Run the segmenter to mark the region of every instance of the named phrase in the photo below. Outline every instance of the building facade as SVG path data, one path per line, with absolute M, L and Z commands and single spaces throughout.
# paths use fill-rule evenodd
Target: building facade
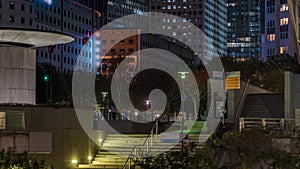
M 261 36 L 264 30 L 264 2 L 260 0 L 228 0 L 227 5 L 228 13 L 228 34 L 227 38 L 228 56 L 236 58 L 242 58 L 240 59 L 249 58 L 256 58 L 261 59 Z
M 205 53 L 209 53 L 210 55 L 214 54 L 209 52 L 213 51 L 213 48 L 217 51 L 220 56 L 226 56 L 227 54 L 227 46 L 226 42 L 227 36 L 227 15 L 226 0 L 204 0 L 204 32 L 207 37 L 208 37 L 212 44 L 207 47 L 208 51 Z
M 101 3 L 101 11 L 103 16 L 102 19 L 102 23 L 103 25 L 108 23 L 114 20 L 127 15 L 134 14 L 140 14 L 144 12 L 149 12 L 148 3 L 149 0 L 137 0 L 133 1 L 115 0 L 102 0 Z
M 48 47 L 38 49 L 37 54 L 37 62 L 45 62 L 50 63 L 54 66 L 60 71 L 67 73 L 71 73 L 78 61 L 79 69 L 90 71 L 94 71 L 96 66 L 95 67 L 94 48 L 93 48 L 95 42 L 88 38 L 93 35 L 91 34 L 100 27 L 100 21 L 101 13 L 94 9 L 72 0 L 63 1 L 59 0 L 52 0 L 51 4 L 46 1 L 36 1 L 34 5 L 35 13 L 35 17 L 36 29 L 43 30 L 55 31 L 65 33 L 75 38 L 74 42 L 67 44 L 63 44 L 51 47 L 52 49 Z
M 154 12 L 161 12 L 170 14 L 178 16 L 183 18 L 183 22 L 189 21 L 190 22 L 202 30 L 208 38 L 212 45 L 207 46 L 203 49 L 207 55 L 212 54 L 212 50 L 213 48 L 217 51 L 220 56 L 226 55 L 227 53 L 226 40 L 227 36 L 226 35 L 227 29 L 226 24 L 227 16 L 226 1 L 222 0 L 215 1 L 209 0 L 194 1 L 190 0 L 177 1 L 173 0 L 150 0 L 150 10 Z M 190 36 L 193 32 L 192 33 L 189 26 L 188 28 L 182 27 L 184 28 L 178 28 L 178 32 L 174 34 L 182 33 Z
M 74 39 L 70 36 L 58 31 L 45 29 L 41 29 L 37 28 L 39 22 L 36 18 L 36 14 L 35 2 L 31 0 L 16 0 L 6 1 L 0 0 L 0 51 L 1 55 L 0 58 L 1 62 L 0 67 L 0 104 L 17 104 L 36 105 L 36 49 L 45 46 L 72 42 Z M 52 19 L 49 14 L 49 20 L 51 23 Z M 49 5 L 49 1 L 44 1 Z M 48 20 L 48 14 L 46 17 Z
M 278 1 L 272 0 L 266 0 L 265 9 L 265 15 L 266 21 L 264 26 L 265 32 L 262 37 L 262 46 L 264 50 L 262 52 L 262 59 L 265 60 L 270 56 L 283 54 L 287 54 L 293 57 L 298 55 L 297 48 L 295 41 L 296 36 L 293 30 L 292 18 L 290 14 L 290 9 L 287 0 L 282 0 Z

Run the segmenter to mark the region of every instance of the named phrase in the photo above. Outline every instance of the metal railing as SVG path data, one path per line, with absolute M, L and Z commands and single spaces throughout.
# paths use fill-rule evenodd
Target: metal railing
M 247 83 L 243 91 L 242 96 L 239 103 L 236 114 L 235 115 L 234 121 L 235 123 L 238 122 L 239 117 L 242 111 L 242 106 L 243 108 L 246 99 L 247 93 L 246 95 L 247 91 L 247 90 L 249 86 L 250 80 L 248 79 Z
M 159 121 L 160 118 L 157 118 L 150 132 L 147 136 L 143 144 L 141 145 L 135 145 L 132 149 L 122 168 L 122 169 L 126 169 L 126 166 L 128 162 L 129 168 L 130 169 L 131 167 L 131 161 L 134 156 L 135 160 L 138 156 L 138 150 L 142 150 L 142 148 L 146 146 L 146 152 L 149 153 L 150 144 L 152 146 L 154 142 L 154 137 L 158 137 L 158 133 Z
M 259 128 L 277 130 L 287 130 L 292 129 L 296 127 L 300 124 L 300 120 L 298 119 L 277 118 L 276 118 L 240 118 L 239 123 L 239 130 L 242 131 L 243 129 L 252 128 Z

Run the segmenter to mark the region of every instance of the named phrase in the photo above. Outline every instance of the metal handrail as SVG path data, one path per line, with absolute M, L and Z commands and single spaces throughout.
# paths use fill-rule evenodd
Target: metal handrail
M 239 103 L 238 110 L 237 108 L 237 113 L 235 114 L 235 118 L 234 119 L 236 123 L 237 121 L 238 119 L 239 121 L 239 116 L 241 113 L 242 108 L 241 110 L 242 105 L 245 101 L 245 95 L 249 86 L 249 84 L 250 80 L 248 79 L 247 83 L 243 91 L 241 99 Z
M 122 168 L 122 169 L 126 169 L 125 168 L 129 160 L 129 168 L 131 168 L 131 158 L 134 151 L 135 153 L 135 157 L 137 157 L 136 151 L 138 146 L 144 147 L 146 144 L 147 142 L 147 152 L 149 152 L 149 138 L 151 135 L 151 145 L 153 145 L 153 133 L 155 128 L 156 132 L 155 134 L 157 138 L 158 134 L 158 123 L 160 118 L 157 118 L 155 121 L 154 125 L 153 126 L 147 136 L 143 144 L 141 145 L 135 145 L 132 149 Z
M 285 125 L 288 123 L 292 122 L 296 123 L 300 122 L 300 121 L 296 119 L 280 118 L 240 118 L 240 123 L 239 121 L 240 127 L 239 131 L 240 130 L 241 131 L 247 127 L 245 126 L 261 124 L 262 127 L 266 127 L 270 125 L 278 124 L 279 125 L 284 129 Z

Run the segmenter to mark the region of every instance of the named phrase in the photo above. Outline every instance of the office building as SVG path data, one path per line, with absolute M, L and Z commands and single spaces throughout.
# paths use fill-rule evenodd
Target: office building
M 17 104 L 36 105 L 36 49 L 45 46 L 66 43 L 66 44 L 74 40 L 72 37 L 61 32 L 46 28 L 42 29 L 37 28 L 39 21 L 35 18 L 37 13 L 36 14 L 35 2 L 31 0 L 23 0 L 5 1 L 1 0 L 0 3 L 0 58 L 0 66 L 0 104 Z M 50 22 L 54 21 L 51 15 L 45 15 L 45 18 Z M 49 5 L 48 2 L 44 1 Z
M 224 0 L 212 1 L 214 0 L 202 0 L 198 1 L 186 0 L 181 1 L 169 0 L 151 0 L 150 5 L 150 10 L 153 12 L 161 12 L 170 14 L 178 16 L 183 18 L 183 22 L 189 21 L 190 22 L 202 30 L 208 38 L 212 45 L 205 46 L 203 50 L 208 56 L 214 53 L 212 51 L 213 47 L 217 51 L 220 56 L 227 55 L 226 38 L 227 38 L 226 34 L 227 30 L 226 23 L 227 18 L 226 1 Z M 185 35 L 192 35 L 191 26 L 188 27 L 178 28 L 178 31 L 172 34 L 177 34 L 182 32 Z
M 293 19 L 291 16 L 290 6 L 287 0 L 282 0 L 278 1 L 272 0 L 265 0 L 265 16 L 266 20 L 264 25 L 265 33 L 262 37 L 262 48 L 264 49 L 262 52 L 262 59 L 265 60 L 269 57 L 274 55 L 278 55 L 285 54 L 295 57 L 300 56 L 297 47 L 297 36 L 295 33 L 299 31 L 294 31 L 293 23 Z
M 103 8 L 99 9 L 100 10 L 102 14 L 102 24 L 104 25 L 114 20 L 127 15 L 134 14 L 140 14 L 144 12 L 148 12 L 148 1 L 150 0 L 137 0 L 133 1 L 115 0 L 102 0 L 101 3 L 103 4 L 99 5 Z
M 95 63 L 93 43 L 92 39 L 88 39 L 100 26 L 100 21 L 101 13 L 93 8 L 89 7 L 75 1 L 69 0 L 62 1 L 60 0 L 54 0 L 52 1 L 35 1 L 34 5 L 36 29 L 41 30 L 61 32 L 70 36 L 74 37 L 75 41 L 69 44 L 65 44 L 54 46 L 49 49 L 49 47 L 42 48 L 38 49 L 37 54 L 37 62 L 46 62 L 50 63 L 54 66 L 60 71 L 67 73 L 71 73 L 78 61 L 79 69 L 90 71 L 94 71 L 96 68 Z
M 228 35 L 227 42 L 228 52 L 228 56 L 235 58 L 243 59 L 250 58 L 256 58 L 261 59 L 261 36 L 264 30 L 264 2 L 260 0 L 228 0 L 227 5 L 228 13 Z

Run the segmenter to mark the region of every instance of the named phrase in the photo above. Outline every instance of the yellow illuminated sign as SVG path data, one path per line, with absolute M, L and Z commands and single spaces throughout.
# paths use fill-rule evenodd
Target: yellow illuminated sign
M 240 72 L 227 72 L 226 75 L 226 90 L 231 90 L 240 89 Z

